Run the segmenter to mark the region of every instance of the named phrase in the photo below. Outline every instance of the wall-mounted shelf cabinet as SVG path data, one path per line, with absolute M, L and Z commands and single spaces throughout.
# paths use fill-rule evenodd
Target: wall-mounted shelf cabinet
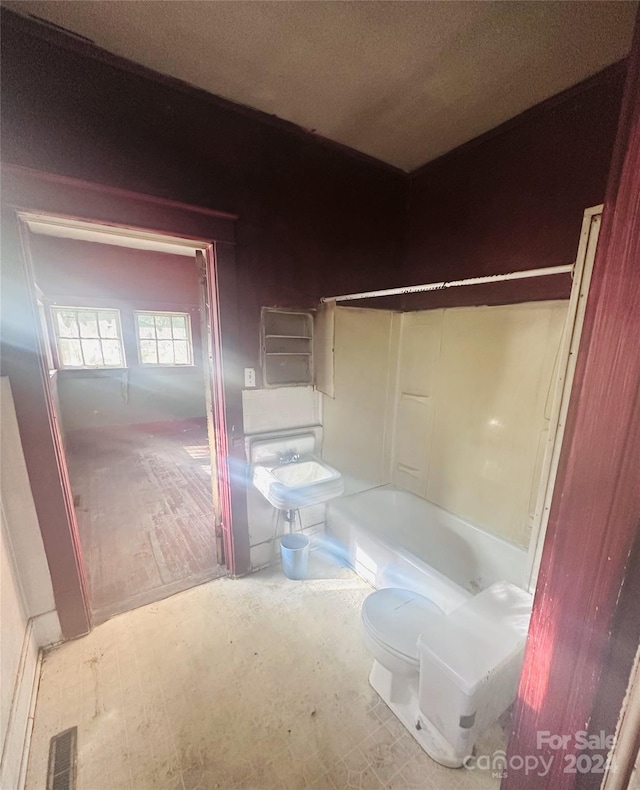
M 311 313 L 289 311 L 267 308 L 262 309 L 262 356 L 264 385 L 268 387 L 283 386 L 308 385 L 313 383 L 313 321 Z

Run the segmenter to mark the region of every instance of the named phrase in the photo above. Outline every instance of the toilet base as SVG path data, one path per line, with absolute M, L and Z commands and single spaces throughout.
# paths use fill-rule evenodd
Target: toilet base
M 457 768 L 462 767 L 465 754 L 460 756 L 439 732 L 420 712 L 418 702 L 418 678 L 396 677 L 375 659 L 369 677 L 369 682 L 373 688 L 431 758 L 445 767 Z

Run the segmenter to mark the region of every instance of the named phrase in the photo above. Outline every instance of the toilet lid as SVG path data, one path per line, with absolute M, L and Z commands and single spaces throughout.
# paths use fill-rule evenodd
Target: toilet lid
M 362 620 L 372 635 L 398 653 L 413 660 L 418 660 L 417 640 L 420 635 L 426 628 L 429 618 L 435 613 L 442 613 L 439 607 L 431 600 L 417 593 L 408 590 L 395 588 L 385 588 L 370 594 L 364 601 L 362 611 Z

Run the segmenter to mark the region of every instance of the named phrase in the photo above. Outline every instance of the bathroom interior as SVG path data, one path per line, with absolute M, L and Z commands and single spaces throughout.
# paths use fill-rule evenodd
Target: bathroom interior
M 586 297 L 602 207 L 586 211 L 575 265 L 531 272 L 514 282 L 497 277 L 498 286 L 511 285 L 512 291 L 505 304 L 482 305 L 482 281 L 418 286 L 403 295 L 399 289 L 324 299 L 313 312 L 262 308 L 262 389 L 243 389 L 243 408 L 249 481 L 246 499 L 253 571 L 281 558 L 286 576 L 303 580 L 316 552 L 324 562 L 346 565 L 375 590 L 362 606 L 362 634 L 375 659 L 369 682 L 423 748 L 437 763 L 457 769 L 472 752 L 477 738 L 501 717 L 507 732 L 509 707 L 515 698 L 536 582 L 546 503 L 553 490 L 552 465 L 562 443 L 561 414 L 571 390 L 571 356 L 579 341 L 581 321 L 577 306 Z M 538 276 L 556 277 L 567 298 L 526 302 L 530 281 Z M 323 474 L 305 470 L 317 461 Z M 295 531 L 307 539 L 288 540 Z
M 541 559 L 559 465 L 576 366 L 583 324 L 599 338 L 586 304 L 604 297 L 590 288 L 601 218 L 607 218 L 620 117 L 636 4 L 545 4 L 463 4 L 442 15 L 453 34 L 489 42 L 507 17 L 519 35 L 496 45 L 484 98 L 413 112 L 413 102 L 427 98 L 395 47 L 410 110 L 400 123 L 356 123 L 358 90 L 345 78 L 334 86 L 348 93 L 342 104 L 323 92 L 322 69 L 312 71 L 321 109 L 342 111 L 351 142 L 312 122 L 290 123 L 282 110 L 233 94 L 145 61 L 131 41 L 120 50 L 106 37 L 114 5 L 39 2 L 35 19 L 19 0 L 3 0 L 3 176 L 10 199 L 3 206 L 2 513 L 3 655 L 2 782 L 35 790 L 60 773 L 79 790 L 208 790 L 213 787 L 432 790 L 525 787 L 524 777 L 476 761 L 520 746 L 573 679 L 572 661 L 551 661 L 563 639 L 616 638 L 613 603 L 592 631 L 568 632 L 594 549 L 594 526 L 582 536 L 570 522 L 575 568 Z M 341 4 L 345 15 L 306 25 L 331 4 L 269 4 L 271 17 L 252 4 L 193 4 L 183 23 L 206 25 L 208 52 L 230 40 L 253 58 L 266 38 L 263 23 L 283 24 L 295 50 L 299 30 L 312 30 L 324 58 L 330 40 L 376 28 L 377 13 L 395 18 L 387 33 L 421 58 L 439 4 L 380 5 Z M 127 488 L 128 509 L 98 484 L 119 435 L 134 452 L 167 453 L 169 471 L 178 449 L 190 455 L 188 481 L 180 477 L 170 497 L 190 497 L 204 508 L 181 524 L 187 547 L 205 551 L 179 576 L 131 590 L 117 583 L 97 605 L 95 579 L 144 578 L 159 555 L 132 550 L 133 510 L 158 528 L 156 505 L 167 493 L 166 476 L 139 496 L 126 465 L 113 484 Z M 119 311 L 126 362 L 115 370 L 63 370 L 56 364 L 56 311 Z M 190 245 L 188 254 L 150 262 L 141 250 L 125 250 L 119 263 L 109 244 L 40 236 L 26 225 L 44 222 L 90 224 Z M 144 371 L 136 314 L 169 314 L 191 328 L 191 356 L 184 370 Z M 512 719 L 540 568 L 549 594 L 535 604 L 548 613 L 556 589 L 565 591 L 547 648 L 533 658 Z M 530 97 L 527 83 L 504 75 L 506 53 L 537 79 L 536 62 L 566 64 L 560 32 L 584 41 L 583 65 Z M 174 19 L 163 4 L 132 3 L 117 12 L 158 16 L 127 31 L 164 29 L 173 44 Z M 598 705 L 586 662 L 577 666 L 572 721 Z M 465 106 L 494 120 L 453 135 L 453 108 Z M 239 66 L 234 57 L 198 63 L 203 75 Z M 99 534 L 108 507 L 120 519 L 113 535 Z M 508 81 L 515 99 L 503 113 L 495 99 Z M 528 787 L 570 788 L 557 773 Z M 390 101 L 403 93 L 385 81 L 383 57 L 378 78 Z M 517 48 L 535 27 L 538 53 Z M 82 543 L 89 523 L 102 554 Z M 180 551 L 167 543 L 161 557 L 168 567 Z M 547 662 L 539 682 L 530 675 L 534 660 Z M 446 61 L 457 56 L 438 39 L 434 45 Z M 55 751 L 62 742 L 72 757 L 58 765 Z M 554 550 L 568 552 L 551 521 Z M 624 568 L 622 541 L 610 567 Z M 465 78 L 457 71 L 451 82 L 464 94 Z M 252 63 L 266 81 L 276 73 Z M 604 601 L 601 584 L 590 603 Z

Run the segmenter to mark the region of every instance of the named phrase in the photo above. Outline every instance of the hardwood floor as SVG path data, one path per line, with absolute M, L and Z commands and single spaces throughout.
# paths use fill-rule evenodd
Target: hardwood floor
M 154 601 L 226 573 L 224 567 L 217 565 L 216 558 L 210 463 L 206 424 L 180 422 L 161 426 L 132 426 L 76 431 L 67 440 L 67 456 L 82 549 L 88 576 L 93 622 L 101 622 L 113 615 Z

